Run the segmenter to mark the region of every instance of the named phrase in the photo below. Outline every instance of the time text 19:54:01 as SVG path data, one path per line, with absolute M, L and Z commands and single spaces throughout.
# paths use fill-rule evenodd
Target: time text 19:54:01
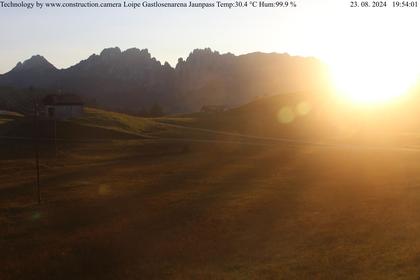
M 348 5 L 352 8 L 418 8 L 418 1 L 366 1 L 350 1 Z

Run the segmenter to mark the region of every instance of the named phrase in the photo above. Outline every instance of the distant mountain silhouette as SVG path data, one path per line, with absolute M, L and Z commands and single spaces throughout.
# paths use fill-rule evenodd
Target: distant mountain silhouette
M 23 62 L 19 62 L 12 70 L 4 75 L 0 75 L 0 85 L 6 85 L 13 86 L 19 88 L 24 88 L 32 86 L 43 87 L 49 87 L 52 81 L 55 81 L 58 77 L 59 71 L 49 62 L 43 57 L 39 55 L 36 55 Z
M 58 70 L 42 56 L 34 56 L 30 59 L 18 64 L 9 72 L 0 76 L 0 86 L 19 88 L 33 87 L 81 94 L 89 104 L 109 109 L 134 113 L 141 112 L 158 103 L 166 112 L 190 112 L 199 110 L 203 105 L 220 105 L 237 106 L 260 96 L 289 92 L 318 89 L 323 87 L 327 84 L 325 67 L 320 61 L 313 58 L 296 57 L 283 54 L 254 53 L 237 56 L 230 54 L 221 54 L 208 48 L 194 50 L 185 61 L 180 58 L 175 68 L 166 63 L 162 64 L 151 55 L 146 48 L 142 50 L 135 48 L 122 51 L 118 48 L 107 48 L 98 55 L 93 55 L 70 68 Z
M 35 55 L 22 63 L 20 61 L 12 70 L 12 72 L 20 72 L 36 70 L 39 71 L 39 70 L 46 71 L 52 71 L 57 70 L 56 68 L 43 57 L 39 55 Z

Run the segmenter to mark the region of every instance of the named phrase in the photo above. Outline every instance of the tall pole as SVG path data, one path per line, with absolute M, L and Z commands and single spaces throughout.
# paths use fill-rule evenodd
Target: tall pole
M 55 156 L 56 158 L 58 153 L 57 140 L 57 123 L 55 117 L 54 118 L 53 122 L 54 128 L 54 148 Z
M 36 173 L 36 183 L 37 201 L 39 205 L 41 203 L 40 184 L 40 176 L 39 155 L 39 128 L 38 115 L 39 113 L 37 101 L 35 98 L 34 105 L 34 133 L 35 153 Z

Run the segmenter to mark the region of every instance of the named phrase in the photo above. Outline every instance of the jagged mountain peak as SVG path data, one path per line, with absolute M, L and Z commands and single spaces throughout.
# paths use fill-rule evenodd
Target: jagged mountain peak
M 26 71 L 35 70 L 39 71 L 52 70 L 57 70 L 55 66 L 42 56 L 40 55 L 35 55 L 28 59 L 23 62 L 24 63 L 20 62 L 11 70 L 11 72 Z
M 128 63 L 138 61 L 136 62 L 143 61 L 151 61 L 161 64 L 149 53 L 148 49 L 130 48 L 124 51 L 117 47 L 112 48 L 107 48 L 102 51 L 98 57 L 97 55 L 89 57 L 92 59 L 98 59 L 105 62 L 112 61 L 119 61 L 122 63 Z M 90 59 L 86 60 L 89 61 Z
M 122 52 L 123 55 L 128 56 L 144 56 L 148 58 L 151 58 L 151 54 L 149 53 L 148 49 L 130 48 Z
M 100 54 L 101 57 L 107 57 L 118 56 L 122 54 L 121 49 L 118 47 L 114 47 L 112 48 L 107 48 L 103 50 L 102 51 Z
M 205 63 L 205 64 L 209 63 L 211 64 L 221 62 L 223 63 L 228 62 L 235 58 L 235 55 L 228 53 L 222 54 L 218 51 L 214 51 L 210 48 L 205 48 L 203 49 L 194 49 L 185 60 L 181 59 L 178 60 L 178 63 L 177 68 L 180 68 L 182 65 L 189 64 L 197 65 Z
M 194 49 L 189 55 L 186 60 L 187 61 L 198 58 L 207 57 L 211 57 L 220 56 L 220 54 L 218 51 L 214 51 L 210 49 L 212 48 L 206 48 L 202 49 Z
M 212 48 L 207 48 L 201 49 L 197 48 L 199 49 L 194 49 L 189 55 L 187 58 L 187 60 L 192 58 L 195 57 L 235 57 L 235 55 L 229 52 L 224 54 L 222 54 L 218 51 L 210 49 Z

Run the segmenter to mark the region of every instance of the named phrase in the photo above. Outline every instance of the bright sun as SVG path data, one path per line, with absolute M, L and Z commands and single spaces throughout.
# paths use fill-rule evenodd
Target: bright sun
M 384 57 L 377 59 L 370 57 L 364 60 L 354 61 L 342 61 L 339 63 L 332 63 L 331 68 L 332 76 L 335 87 L 339 94 L 345 98 L 357 103 L 368 104 L 384 103 L 391 101 L 407 92 L 415 83 L 417 76 L 416 70 L 410 64 L 412 63 L 406 63 L 400 59 L 391 59 L 388 57 Z
M 418 22 L 414 20 L 418 15 L 386 10 L 375 14 L 374 21 L 371 12 L 360 11 L 356 13 L 344 13 L 337 15 L 334 19 L 336 24 L 328 29 L 331 33 L 320 40 L 326 46 L 320 50 L 320 55 L 329 66 L 332 79 L 336 90 L 343 99 L 349 100 L 354 103 L 371 105 L 391 102 L 407 92 L 416 84 L 420 68 L 420 54 L 418 50 L 420 46 L 420 42 L 406 26 L 413 26 Z M 390 20 L 391 15 L 395 20 Z

